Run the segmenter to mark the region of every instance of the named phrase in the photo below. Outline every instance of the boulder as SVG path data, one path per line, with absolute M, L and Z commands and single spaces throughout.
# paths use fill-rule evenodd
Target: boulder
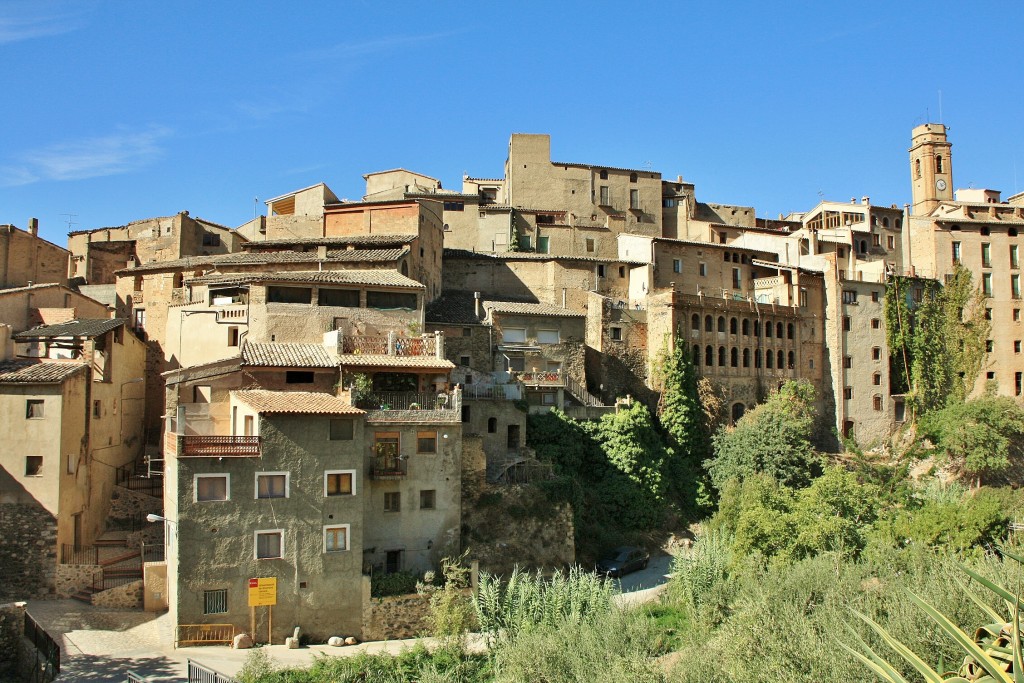
M 286 637 L 285 644 L 288 649 L 298 649 L 300 646 L 299 639 L 292 637 Z
M 349 637 L 345 638 L 345 645 L 354 645 L 358 644 L 359 641 L 354 637 Z
M 253 642 L 250 636 L 244 632 L 235 636 L 232 643 L 232 647 L 235 649 L 248 649 L 253 647 Z
M 345 639 L 341 637 L 337 636 L 333 636 L 328 639 L 327 643 L 329 646 L 338 647 L 345 645 Z

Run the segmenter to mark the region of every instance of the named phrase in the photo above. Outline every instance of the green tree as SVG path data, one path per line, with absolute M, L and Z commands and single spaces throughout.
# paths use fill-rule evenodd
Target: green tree
M 635 402 L 629 407 L 605 416 L 598 422 L 597 436 L 609 464 L 626 478 L 629 486 L 616 488 L 630 490 L 631 505 L 622 512 L 627 514 L 631 526 L 641 527 L 659 523 L 664 509 L 666 488 L 664 475 L 668 459 L 668 453 L 656 428 L 651 414 L 643 403 Z
M 709 442 L 706 421 L 699 394 L 697 373 L 691 356 L 692 352 L 683 335 L 677 331 L 674 347 L 665 359 L 664 378 L 660 418 L 661 423 L 671 440 L 671 445 L 679 455 L 701 462 L 709 456 Z
M 744 479 L 758 473 L 764 473 L 787 486 L 805 486 L 822 471 L 822 460 L 811 445 L 815 419 L 815 391 L 807 381 L 787 381 L 781 389 L 769 396 L 768 400 L 743 416 L 733 428 L 720 431 L 713 438 L 714 456 L 704 463 L 714 484 L 720 490 L 732 478 Z

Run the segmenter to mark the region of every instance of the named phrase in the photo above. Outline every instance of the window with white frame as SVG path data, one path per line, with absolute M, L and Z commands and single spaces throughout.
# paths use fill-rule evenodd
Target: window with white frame
M 344 552 L 350 549 L 349 542 L 350 524 L 341 524 L 339 525 L 328 525 L 323 527 L 324 539 L 324 553 Z
M 324 493 L 325 497 L 355 495 L 356 491 L 355 478 L 356 474 L 355 470 L 326 470 L 324 477 Z
M 290 474 L 287 472 L 258 472 L 256 475 L 256 498 L 287 498 L 289 493 L 289 484 Z
M 256 530 L 254 533 L 254 553 L 255 559 L 278 559 L 284 556 L 284 529 L 275 529 L 273 530 Z
M 506 343 L 526 343 L 526 328 L 503 328 L 502 333 L 502 340 Z
M 194 502 L 226 501 L 230 499 L 230 474 L 194 474 Z
M 537 330 L 537 342 L 540 344 L 556 344 L 560 343 L 560 331 L 556 329 L 557 330 Z

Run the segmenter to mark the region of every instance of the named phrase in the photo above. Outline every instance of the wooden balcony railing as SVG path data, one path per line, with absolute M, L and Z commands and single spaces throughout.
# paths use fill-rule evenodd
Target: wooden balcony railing
M 261 452 L 260 436 L 181 436 L 183 443 L 179 453 L 181 457 L 261 457 Z

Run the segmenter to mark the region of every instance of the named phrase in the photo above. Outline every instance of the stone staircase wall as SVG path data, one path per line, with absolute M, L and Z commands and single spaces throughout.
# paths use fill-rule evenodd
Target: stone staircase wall
M 122 609 L 142 609 L 143 603 L 144 581 L 141 579 L 103 591 L 95 593 L 92 598 L 93 605 L 100 607 Z
M 69 598 L 76 593 L 92 586 L 94 582 L 102 577 L 102 567 L 98 565 L 80 565 L 58 564 L 56 571 L 56 593 L 59 598 L 65 599 Z

